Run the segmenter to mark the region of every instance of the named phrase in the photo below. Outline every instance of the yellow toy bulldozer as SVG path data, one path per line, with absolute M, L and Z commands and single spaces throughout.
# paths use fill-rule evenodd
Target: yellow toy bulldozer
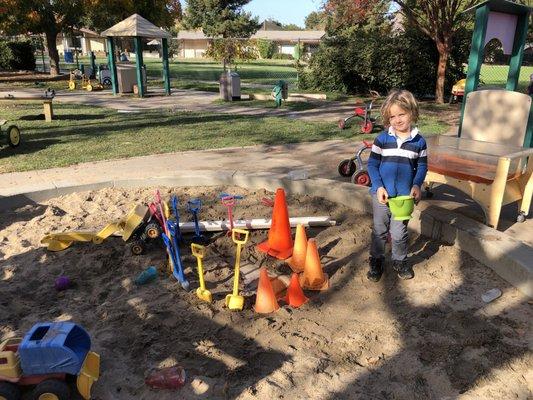
M 107 238 L 112 235 L 122 237 L 123 241 L 129 243 L 132 254 L 139 255 L 143 253 L 146 247 L 147 240 L 151 240 L 159 238 L 161 234 L 161 228 L 159 224 L 156 220 L 152 219 L 148 207 L 141 205 L 137 205 L 130 211 L 124 219 L 108 224 L 98 232 L 94 231 L 73 231 L 46 235 L 41 241 L 41 243 L 47 245 L 47 249 L 51 251 L 61 251 L 71 246 L 73 242 L 91 242 L 95 244 L 100 244 Z

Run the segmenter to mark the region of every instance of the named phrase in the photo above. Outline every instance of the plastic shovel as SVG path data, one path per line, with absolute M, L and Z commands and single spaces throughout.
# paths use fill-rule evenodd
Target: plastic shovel
M 236 258 L 235 263 L 235 270 L 234 277 L 233 290 L 232 294 L 227 295 L 225 301 L 226 306 L 231 310 L 236 311 L 242 311 L 244 304 L 244 297 L 239 295 L 238 296 L 239 280 L 240 264 L 241 250 L 242 246 L 247 242 L 249 234 L 250 233 L 246 230 L 234 228 L 232 232 L 232 238 L 233 242 L 237 244 Z
M 205 284 L 204 278 L 204 274 L 202 260 L 205 255 L 205 247 L 192 242 L 191 247 L 192 254 L 196 257 L 198 266 L 198 271 L 199 281 L 200 287 L 196 289 L 196 294 L 198 298 L 204 301 L 211 303 L 212 301 L 212 295 L 210 291 L 206 289 Z
M 201 234 L 199 224 L 198 215 L 200 211 L 201 207 L 201 199 L 195 198 L 188 201 L 187 206 L 188 211 L 193 215 L 194 222 L 195 226 L 195 234 L 192 241 L 196 243 L 205 243 L 205 237 Z
M 162 234 L 163 239 L 167 248 L 167 252 L 169 253 L 171 257 L 172 263 L 174 267 L 172 272 L 174 277 L 179 281 L 184 290 L 189 290 L 190 285 L 188 281 L 186 280 L 181 262 L 181 258 L 178 244 L 174 237 L 172 236 L 172 232 L 174 229 L 172 221 L 167 221 L 167 225 L 171 233 L 171 237 L 169 237 L 165 234 Z
M 227 233 L 229 237 L 232 233 L 234 227 L 233 218 L 233 207 L 235 206 L 236 202 L 236 198 L 230 195 L 221 198 L 221 201 L 224 206 L 227 207 L 228 213 L 228 218 L 230 226 L 230 228 L 228 232 Z
M 183 240 L 181 232 L 179 227 L 180 219 L 179 211 L 178 206 L 178 201 L 177 196 L 173 195 L 171 199 L 171 206 L 174 213 L 176 224 L 176 237 L 179 243 L 183 242 Z

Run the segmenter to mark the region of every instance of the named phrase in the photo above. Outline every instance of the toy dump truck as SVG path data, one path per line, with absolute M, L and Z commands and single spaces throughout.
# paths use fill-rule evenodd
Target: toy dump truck
M 71 231 L 46 235 L 40 242 L 46 245 L 49 251 L 61 251 L 69 247 L 75 242 L 91 242 L 95 244 L 100 244 L 111 235 L 120 236 L 129 245 L 131 253 L 135 255 L 139 255 L 143 253 L 146 247 L 147 241 L 159 239 L 161 232 L 161 228 L 159 224 L 150 214 L 148 207 L 141 205 L 136 205 L 127 215 L 124 219 L 111 223 L 107 225 L 99 231 Z
M 83 328 L 76 324 L 68 322 L 57 322 L 53 323 L 36 323 L 23 339 L 17 338 L 7 339 L 0 344 L 0 400 L 20 400 L 23 387 L 34 386 L 31 395 L 31 400 L 70 400 L 72 382 L 76 382 L 77 391 L 84 399 L 89 400 L 92 384 L 99 379 L 100 359 L 98 354 L 90 351 L 91 343 L 89 335 Z

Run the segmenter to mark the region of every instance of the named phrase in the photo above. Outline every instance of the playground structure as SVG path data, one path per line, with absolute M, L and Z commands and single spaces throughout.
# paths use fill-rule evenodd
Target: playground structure
M 5 128 L 2 127 L 7 124 L 7 120 L 0 120 L 0 135 L 4 132 L 5 132 L 8 146 L 13 147 L 13 148 L 19 146 L 21 138 L 20 135 L 20 129 L 15 125 L 7 125 L 7 127 Z
M 459 132 L 456 138 L 444 137 L 431 138 L 428 142 L 428 173 L 426 177 L 426 189 L 430 196 L 433 183 L 441 183 L 452 186 L 470 195 L 482 207 L 487 225 L 497 228 L 502 206 L 520 200 L 517 221 L 523 222 L 528 215 L 533 191 L 533 111 L 531 97 L 516 91 L 531 8 L 526 6 L 504 0 L 489 0 L 475 6 L 476 18 L 464 94 Z M 498 38 L 503 44 L 504 53 L 511 55 L 506 90 L 477 90 L 485 46 L 492 38 Z
M 129 243 L 132 254 L 139 255 L 143 253 L 145 249 L 147 240 L 155 240 L 160 236 L 161 231 L 158 223 L 152 220 L 149 212 L 149 208 L 141 205 L 137 205 L 129 212 L 125 218 L 108 224 L 99 231 L 73 231 L 61 233 L 49 234 L 42 239 L 41 243 L 47 245 L 47 249 L 51 251 L 61 251 L 66 249 L 71 246 L 74 242 L 91 242 L 95 244 L 101 244 L 104 240 L 113 235 L 122 237 L 124 241 Z
M 91 341 L 89 335 L 81 326 L 68 322 L 36 323 L 26 334 L 23 338 L 11 338 L 4 341 L 0 344 L 0 399 L 11 400 L 20 400 L 21 392 L 20 387 L 34 385 L 31 398 L 35 400 L 70 400 L 70 389 L 67 383 L 71 378 L 75 379 L 78 392 L 84 399 L 90 400 L 92 384 L 99 379 L 100 367 L 100 355 L 91 351 Z
M 51 89 L 47 89 L 44 93 L 40 94 L 21 91 L 17 91 L 3 92 L 0 93 L 0 100 L 18 101 L 35 100 L 43 100 L 43 107 L 44 117 L 46 122 L 51 122 L 53 118 L 53 109 L 52 102 L 55 95 L 55 91 Z

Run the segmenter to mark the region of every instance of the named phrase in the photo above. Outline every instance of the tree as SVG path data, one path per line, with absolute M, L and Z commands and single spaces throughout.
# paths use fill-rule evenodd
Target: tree
M 285 31 L 299 31 L 304 30 L 304 29 L 297 25 L 293 23 L 289 23 L 282 26 L 282 29 Z
M 84 7 L 84 0 L 57 0 L 53 1 L 31 0 L 0 0 L 0 9 L 10 11 L 6 13 L 0 13 L 0 30 L 9 34 L 44 33 L 46 38 L 46 43 L 50 59 L 50 75 L 59 75 L 59 56 L 56 45 L 56 40 L 58 33 L 71 27 L 78 25 L 83 15 Z
M 326 16 L 325 12 L 321 11 L 312 11 L 305 19 L 305 28 L 309 30 L 318 30 L 325 29 L 327 16 Z
M 444 103 L 444 87 L 447 64 L 452 48 L 452 42 L 456 33 L 465 27 L 467 20 L 470 16 L 465 17 L 462 12 L 467 9 L 478 3 L 480 0 L 394 0 L 401 7 L 401 11 L 406 17 L 408 21 L 433 40 L 436 46 L 439 56 L 436 78 L 435 93 L 435 99 L 437 103 Z
M 227 39 L 229 44 L 229 39 L 242 38 L 248 38 L 260 28 L 257 17 L 252 18 L 251 13 L 244 12 L 242 7 L 251 1 L 249 0 L 187 0 L 187 4 L 184 17 L 184 26 L 188 29 L 202 28 L 203 33 L 208 37 L 216 39 L 218 38 Z M 217 58 L 222 60 L 225 69 L 227 64 L 233 58 L 237 56 L 235 52 L 238 46 L 234 44 L 216 45 L 220 52 L 216 52 Z
M 361 25 L 361 24 L 374 25 L 372 20 L 376 15 L 381 19 L 383 15 L 388 9 L 390 1 L 384 0 L 324 0 L 322 6 L 327 17 L 326 29 L 330 32 L 338 31 L 350 26 Z

